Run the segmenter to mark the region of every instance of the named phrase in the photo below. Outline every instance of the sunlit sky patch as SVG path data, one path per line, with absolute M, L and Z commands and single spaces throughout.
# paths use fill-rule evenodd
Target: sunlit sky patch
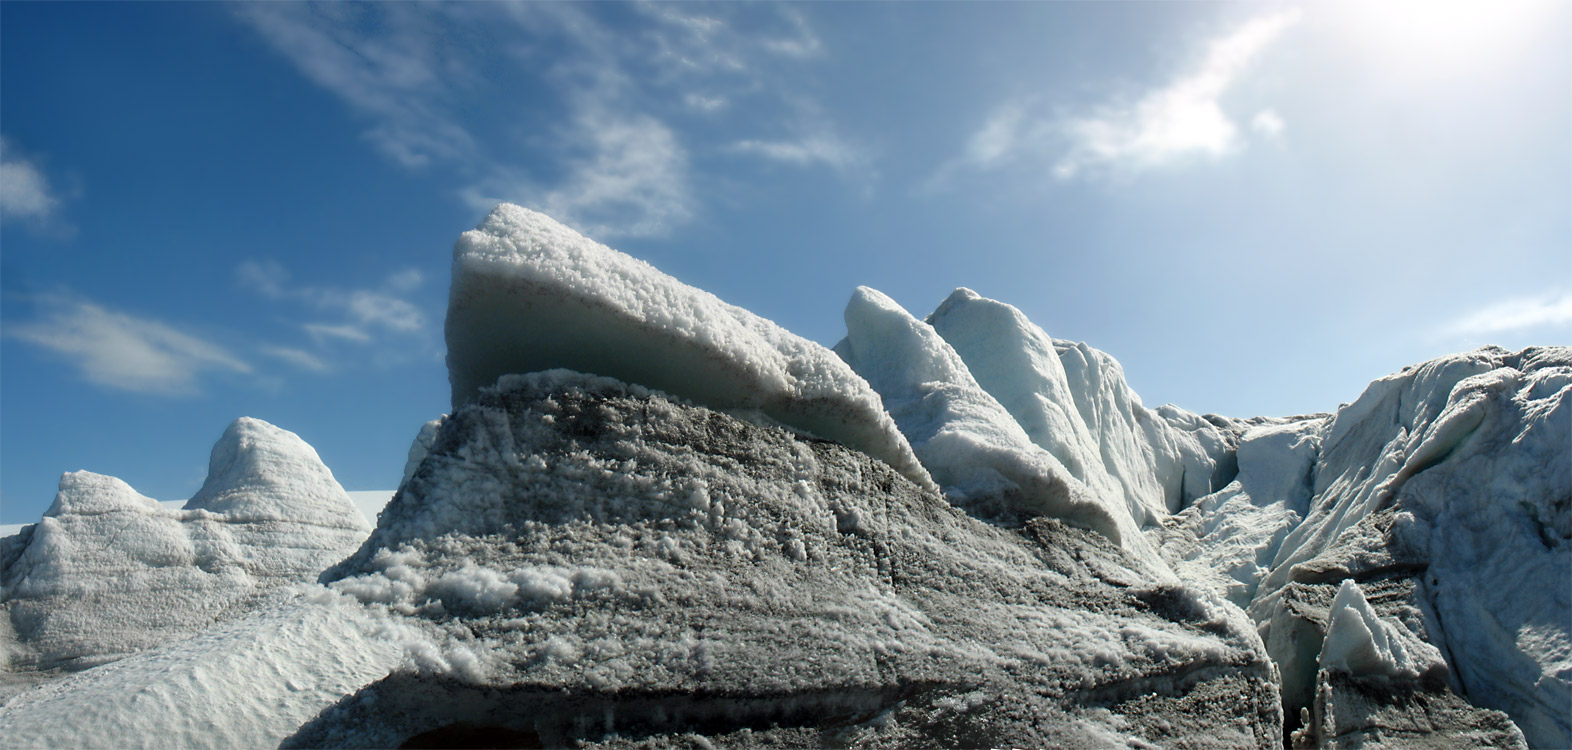
M 1327 410 L 1356 397 L 1366 382 L 1410 363 L 1482 344 L 1572 343 L 1572 5 L 1548 0 L 1350 3 L 712 4 L 0 4 L 0 523 L 34 521 L 50 501 L 59 472 L 84 469 L 117 475 L 154 498 L 184 498 L 201 485 L 207 449 L 235 416 L 257 416 L 303 435 L 350 489 L 392 488 L 418 425 L 447 410 L 441 329 L 452 241 L 501 199 L 529 205 L 827 346 L 842 335 L 841 309 L 857 284 L 877 287 L 922 316 L 959 285 L 1014 304 L 1054 336 L 1090 342 L 1116 356 L 1145 402 L 1241 416 Z

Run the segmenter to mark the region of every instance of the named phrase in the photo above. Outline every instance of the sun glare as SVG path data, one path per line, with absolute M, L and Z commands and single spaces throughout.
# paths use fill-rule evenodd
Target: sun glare
M 1391 72 L 1413 78 L 1438 78 L 1489 70 L 1508 60 L 1566 5 L 1552 0 L 1375 0 L 1337 4 L 1338 25 L 1363 52 L 1371 53 Z

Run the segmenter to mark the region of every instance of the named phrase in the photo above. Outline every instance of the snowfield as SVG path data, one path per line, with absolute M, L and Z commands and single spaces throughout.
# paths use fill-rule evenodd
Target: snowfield
M 303 440 L 260 420 L 240 418 L 215 444 L 205 485 L 185 504 L 156 503 L 111 476 L 71 472 L 44 518 L 0 538 L 0 747 L 782 746 L 1365 747 L 1572 747 L 1572 348 L 1480 349 L 1404 368 L 1330 414 L 1238 419 L 1142 405 L 1114 358 L 1087 345 L 1053 338 L 1014 307 L 959 288 L 921 320 L 873 289 L 857 288 L 845 310 L 847 334 L 831 351 L 519 206 L 503 205 L 456 243 L 447 326 L 452 412 L 417 426 L 397 493 L 346 493 Z

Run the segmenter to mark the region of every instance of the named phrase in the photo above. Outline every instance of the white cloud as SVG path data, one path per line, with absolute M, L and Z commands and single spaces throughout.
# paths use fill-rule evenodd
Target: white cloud
M 462 194 L 476 210 L 486 210 L 503 200 L 532 206 L 596 238 L 661 235 L 689 219 L 694 209 L 687 168 L 688 158 L 673 132 L 660 122 L 648 116 L 621 117 L 615 113 L 590 108 L 580 112 L 565 143 L 579 154 L 568 159 L 569 174 L 554 187 L 545 187 L 514 171 L 502 171 Z
M 803 11 L 792 7 L 638 3 L 613 12 L 600 5 L 564 3 L 322 4 L 247 4 L 235 13 L 306 77 L 338 97 L 368 121 L 364 138 L 386 156 L 409 167 L 443 166 L 466 182 L 454 192 L 482 211 L 501 199 L 524 203 L 599 237 L 667 234 L 697 213 L 695 178 L 683 134 L 675 125 L 705 114 L 707 131 L 758 121 L 750 114 L 789 100 L 796 83 L 780 74 L 780 66 L 823 56 L 823 45 Z M 767 139 L 748 132 L 706 132 L 704 143 L 744 143 L 761 154 L 799 163 L 829 163 L 846 177 L 853 153 L 826 129 L 791 129 Z M 467 111 L 513 124 L 502 137 L 487 141 L 490 129 L 465 129 Z M 541 96 L 533 84 L 544 83 L 560 97 Z M 516 94 L 521 85 L 533 92 L 522 100 Z
M 411 303 L 384 293 L 366 290 L 355 290 L 341 297 L 333 292 L 322 292 L 321 303 L 325 306 L 343 306 L 355 320 L 367 327 L 378 327 L 401 332 L 418 332 L 425 326 L 425 315 Z
M 429 331 L 428 316 L 414 304 L 400 296 L 417 288 L 424 280 L 424 275 L 416 269 L 404 269 L 388 275 L 381 287 L 366 289 L 345 289 L 328 286 L 292 285 L 287 270 L 273 260 L 247 260 L 236 268 L 236 278 L 242 286 L 255 290 L 267 299 L 301 305 L 314 317 L 323 313 L 336 313 L 340 320 L 303 322 L 300 327 L 319 351 L 346 344 L 367 345 L 380 341 L 382 333 L 398 336 L 397 349 L 419 348 L 418 343 Z M 326 373 L 331 367 L 321 354 L 283 347 L 272 347 L 261 350 L 267 355 L 290 362 L 306 370 Z
M 331 367 L 318 357 L 304 350 L 288 347 L 264 346 L 257 349 L 261 353 L 287 362 L 301 369 L 320 373 L 331 372 Z
M 236 5 L 236 13 L 306 77 L 336 95 L 375 123 L 365 134 L 366 139 L 391 158 L 410 168 L 424 167 L 434 159 L 461 160 L 475 152 L 472 135 L 443 113 L 447 89 L 468 75 L 460 63 L 463 39 L 440 32 L 444 19 L 437 8 L 413 4 L 392 3 L 369 6 L 352 4 L 261 3 Z
M 355 325 L 336 325 L 316 323 L 303 324 L 302 329 L 315 341 L 320 345 L 335 341 L 344 341 L 356 343 L 370 343 L 372 336 L 368 333 Z
M 386 281 L 388 288 L 397 291 L 411 291 L 421 285 L 424 280 L 424 276 L 419 270 L 411 268 L 392 273 Z
M 52 295 L 39 300 L 43 315 L 35 321 L 9 326 L 6 334 L 57 353 L 72 363 L 88 381 L 102 386 L 137 392 L 170 395 L 195 393 L 199 376 L 212 372 L 251 373 L 253 368 L 218 345 L 178 330 L 162 322 L 114 311 L 89 301 Z
M 1196 70 L 1165 87 L 1149 93 L 1131 105 L 1108 107 L 1091 116 L 1072 119 L 1063 124 L 1072 146 L 1054 167 L 1055 174 L 1068 179 L 1088 168 L 1103 167 L 1138 169 L 1163 165 L 1188 156 L 1223 156 L 1236 148 L 1238 128 L 1222 108 L 1220 101 L 1260 53 L 1300 19 L 1302 13 L 1296 9 L 1257 18 L 1230 34 L 1212 42 L 1205 60 Z
M 1251 120 L 1251 128 L 1266 137 L 1273 138 L 1280 136 L 1286 127 L 1282 118 L 1274 111 L 1269 109 L 1258 112 Z
M 60 202 L 46 177 L 33 162 L 16 156 L 12 144 L 6 139 L 0 136 L 0 219 L 45 221 L 53 216 Z
M 796 140 L 744 140 L 731 144 L 727 150 L 736 153 L 752 155 L 774 161 L 801 166 L 822 164 L 836 170 L 849 170 L 864 166 L 869 160 L 861 150 L 851 146 L 830 132 L 823 132 Z
M 1563 289 L 1537 295 L 1506 300 L 1473 310 L 1443 325 L 1442 333 L 1462 337 L 1479 337 L 1560 327 L 1564 329 L 1572 325 L 1572 289 Z
M 803 59 L 816 57 L 823 53 L 823 45 L 800 12 L 794 8 L 783 5 L 777 7 L 791 27 L 789 35 L 764 39 L 762 43 L 765 49 L 782 56 Z
M 272 260 L 259 261 L 249 260 L 241 263 L 236 270 L 236 277 L 241 285 L 255 290 L 269 298 L 276 299 L 284 297 L 287 293 L 284 287 L 288 280 L 288 273 L 280 264 Z

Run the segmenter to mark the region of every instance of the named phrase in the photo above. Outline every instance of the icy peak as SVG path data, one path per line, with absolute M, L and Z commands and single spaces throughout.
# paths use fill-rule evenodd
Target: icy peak
M 59 517 L 65 515 L 90 515 L 130 510 L 140 512 L 156 511 L 160 507 L 156 500 L 143 496 L 119 478 L 85 471 L 63 473 L 59 482 L 59 490 L 53 503 L 45 513 L 44 517 Z
M 300 521 L 327 526 L 362 529 L 369 525 L 313 448 L 294 433 L 274 426 L 260 419 L 242 417 L 231 424 L 212 449 L 208 475 L 202 487 L 185 505 L 187 510 L 204 510 L 240 518 Z
M 1444 672 L 1446 668 L 1437 650 L 1413 635 L 1408 634 L 1395 622 L 1379 617 L 1364 595 L 1359 585 L 1351 579 L 1344 579 L 1329 609 L 1329 625 L 1318 662 L 1322 670 L 1335 669 L 1345 671 L 1356 677 L 1380 677 L 1411 680 L 1435 671 Z
M 878 394 L 830 350 L 788 332 L 772 322 L 680 282 L 645 263 L 593 241 L 540 213 L 505 203 L 497 207 L 477 229 L 464 233 L 455 245 L 453 279 L 446 322 L 447 360 L 455 410 L 503 376 L 561 368 L 613 378 L 669 393 L 714 409 L 755 411 L 788 426 L 839 442 L 878 458 L 922 486 L 933 488 L 932 482 L 881 405 Z

